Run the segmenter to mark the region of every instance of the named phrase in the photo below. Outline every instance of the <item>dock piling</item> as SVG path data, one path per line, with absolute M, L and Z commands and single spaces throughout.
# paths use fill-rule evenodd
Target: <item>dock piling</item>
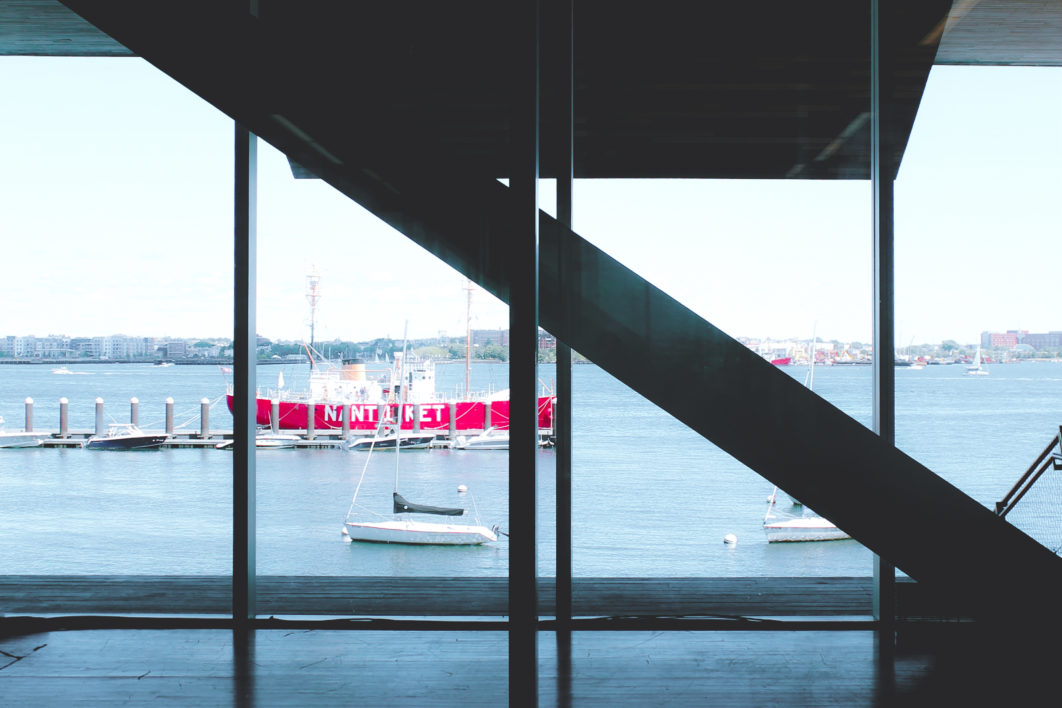
M 165 401 L 165 431 L 167 435 L 174 435 L 174 399 L 171 397 L 167 397 Z
M 104 418 L 103 407 L 104 401 L 101 397 L 97 397 L 95 401 L 95 435 L 100 436 L 104 435 Z
M 209 437 L 209 413 L 210 403 L 208 399 L 204 397 L 201 400 L 201 416 L 200 437 L 205 439 L 205 438 Z
M 279 411 L 279 399 L 271 399 L 270 414 L 270 427 L 273 434 L 279 433 L 280 426 L 279 419 L 280 416 Z
M 341 440 L 348 440 L 350 437 L 350 420 L 351 404 L 345 403 L 341 406 L 340 413 L 342 433 Z
M 25 399 L 25 432 L 33 432 L 33 400 L 30 396 Z
M 313 440 L 315 436 L 315 426 L 316 404 L 312 399 L 307 405 L 306 440 Z
M 69 437 L 68 418 L 68 399 L 62 396 L 59 400 L 60 407 L 59 418 L 60 424 L 59 437 L 64 439 Z
M 137 397 L 130 397 L 130 424 L 137 426 L 139 425 L 139 401 Z

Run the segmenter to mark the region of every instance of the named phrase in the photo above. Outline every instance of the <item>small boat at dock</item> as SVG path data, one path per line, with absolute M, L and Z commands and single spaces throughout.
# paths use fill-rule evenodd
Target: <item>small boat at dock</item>
M 435 438 L 435 433 L 408 433 L 404 432 L 397 434 L 391 428 L 383 430 L 380 434 L 367 437 L 363 437 L 349 440 L 346 445 L 346 449 L 359 451 L 382 450 L 394 450 L 398 448 L 403 450 L 416 449 L 428 449 Z
M 88 439 L 84 445 L 85 449 L 102 450 L 114 450 L 135 451 L 159 449 L 169 436 L 165 434 L 145 433 L 134 424 L 111 424 L 106 435 L 95 436 Z
M 48 433 L 27 431 L 6 431 L 4 428 L 4 420 L 0 416 L 0 448 L 6 449 L 11 448 L 23 448 L 36 447 L 41 445 L 43 439 L 50 437 Z
M 509 450 L 509 430 L 492 427 L 479 434 L 470 436 L 458 436 L 449 447 L 456 450 Z M 552 447 L 554 443 L 550 436 L 539 435 L 538 446 L 544 448 Z
M 451 448 L 461 450 L 509 450 L 509 431 L 491 427 L 480 434 L 468 437 L 464 436 L 457 436 Z
M 294 449 L 302 439 L 299 435 L 267 432 L 256 435 L 255 442 L 256 448 L 275 449 Z M 224 450 L 232 450 L 234 443 L 233 439 L 228 439 L 214 445 L 215 449 Z

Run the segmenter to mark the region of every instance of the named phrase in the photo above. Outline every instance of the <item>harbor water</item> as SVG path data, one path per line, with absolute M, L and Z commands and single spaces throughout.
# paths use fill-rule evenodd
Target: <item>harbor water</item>
M 573 547 L 576 576 L 870 576 L 872 555 L 854 540 L 768 545 L 761 525 L 772 485 L 590 363 L 574 367 Z M 228 574 L 231 570 L 232 454 L 208 448 L 126 453 L 38 448 L 0 451 L 0 574 Z M 484 524 L 508 532 L 507 452 L 427 449 L 395 453 L 366 453 L 334 449 L 257 451 L 257 569 L 265 575 L 504 576 L 507 572 L 507 538 L 479 547 L 427 547 L 346 543 L 341 532 L 357 483 L 364 476 L 357 503 L 365 509 L 388 513 L 397 470 L 399 490 L 412 502 L 465 507 Z M 897 443 L 900 448 L 989 508 L 1002 497 L 1057 432 L 1062 419 L 1062 362 L 1027 362 L 990 366 L 990 376 L 965 376 L 962 365 L 896 370 Z M 155 366 L 148 364 L 72 364 L 60 375 L 46 365 L 0 366 L 0 412 L 9 431 L 23 428 L 25 398 L 35 399 L 35 429 L 58 430 L 59 398 L 69 398 L 70 430 L 92 429 L 95 398 L 103 397 L 107 419 L 128 422 L 130 397 L 138 397 L 141 428 L 162 430 L 165 398 L 174 398 L 178 430 L 198 431 L 200 400 L 211 400 L 210 428 L 231 430 L 232 421 L 223 398 L 227 376 L 216 366 Z M 867 426 L 871 411 L 871 368 L 863 366 L 817 367 L 815 392 Z M 554 574 L 554 450 L 539 451 L 539 573 Z M 472 365 L 472 390 L 507 388 L 507 366 L 495 362 Z M 259 384 L 272 387 L 282 371 L 288 389 L 306 385 L 306 366 L 272 365 L 258 367 Z M 437 390 L 450 394 L 464 387 L 464 363 L 437 365 Z M 548 386 L 554 379 L 553 365 L 542 365 L 539 377 Z M 803 367 L 780 368 L 802 381 Z M 722 542 L 731 533 L 738 543 Z

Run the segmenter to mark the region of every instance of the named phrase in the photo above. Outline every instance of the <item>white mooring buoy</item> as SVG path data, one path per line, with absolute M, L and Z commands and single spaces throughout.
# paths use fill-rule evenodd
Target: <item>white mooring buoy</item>
M 735 545 L 737 542 L 737 538 L 735 534 L 729 533 L 724 536 L 724 543 L 730 545 Z

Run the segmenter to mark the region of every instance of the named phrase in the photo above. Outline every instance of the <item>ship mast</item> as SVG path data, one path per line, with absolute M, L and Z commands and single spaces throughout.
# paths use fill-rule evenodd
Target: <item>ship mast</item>
M 308 282 L 307 287 L 306 299 L 310 305 L 310 346 L 313 350 L 315 343 L 315 330 L 317 307 L 318 302 L 320 298 L 319 285 L 320 277 L 317 272 L 316 266 L 314 265 L 307 277 Z
M 465 384 L 465 395 L 467 400 L 470 394 L 470 360 L 471 338 L 471 313 L 472 283 L 469 279 L 466 287 L 467 293 L 466 320 L 466 331 Z

